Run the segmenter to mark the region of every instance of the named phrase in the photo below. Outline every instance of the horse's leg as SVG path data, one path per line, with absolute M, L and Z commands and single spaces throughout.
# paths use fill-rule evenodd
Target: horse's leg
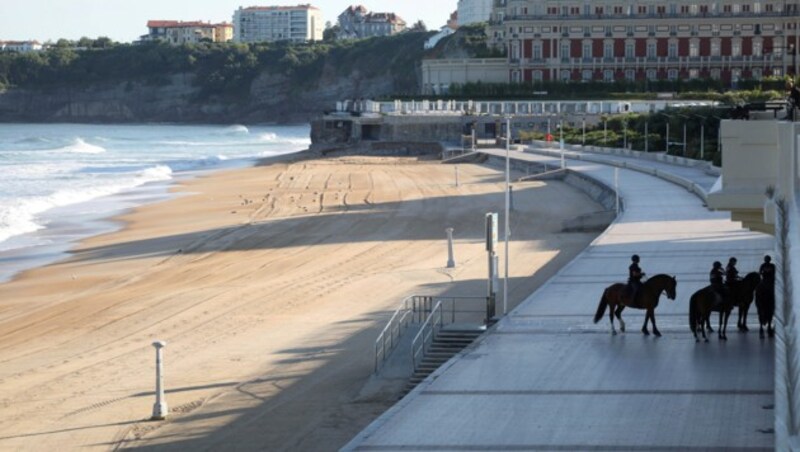
M 707 317 L 706 318 L 706 328 L 709 333 L 713 333 L 714 331 L 711 325 L 710 320 L 712 313 L 710 310 L 709 313 Z
M 647 327 L 648 322 L 650 314 L 650 310 L 647 310 L 646 313 L 643 326 L 641 331 L 646 336 L 650 334 L 650 333 Z
M 617 334 L 614 323 L 614 314 L 615 308 L 610 302 L 609 304 L 609 315 L 611 326 L 611 332 L 612 336 Z
M 709 341 L 704 327 L 704 325 L 710 322 L 708 320 L 710 316 L 710 312 L 703 315 L 700 320 L 701 325 L 700 325 L 704 342 L 708 342 Z
M 765 335 L 764 334 L 764 325 L 760 323 L 762 322 L 759 320 L 760 327 L 759 332 L 759 337 L 762 339 L 764 339 Z
M 747 326 L 747 319 L 749 311 L 750 305 L 752 303 L 745 303 L 744 306 L 743 311 L 744 311 L 742 319 L 742 331 L 747 332 L 750 330 Z
M 620 325 L 620 331 L 624 333 L 626 329 L 624 320 L 621 318 L 621 314 L 625 307 L 624 305 L 620 304 L 617 308 L 615 314 L 618 321 Z
M 739 305 L 737 323 L 737 327 L 739 331 L 744 331 L 743 326 L 743 320 L 742 322 L 744 308 L 742 304 Z
M 723 320 L 724 312 L 721 310 L 719 313 L 719 327 L 717 331 L 718 333 L 718 339 L 723 339 Z
M 727 311 L 725 312 L 724 321 L 724 326 L 722 326 L 722 338 L 723 340 L 727 340 L 726 329 L 727 331 L 727 325 L 731 311 Z
M 654 312 L 655 307 L 648 309 L 649 316 L 651 321 L 653 330 L 653 334 L 657 337 L 661 337 L 661 334 L 656 325 L 656 324 Z

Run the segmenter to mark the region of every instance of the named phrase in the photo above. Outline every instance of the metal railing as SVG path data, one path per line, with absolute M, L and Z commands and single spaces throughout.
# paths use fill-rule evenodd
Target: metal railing
M 412 295 L 403 300 L 375 341 L 374 352 L 374 371 L 377 372 L 392 350 L 396 347 L 403 332 L 411 323 L 418 323 L 423 321 L 432 308 L 433 301 L 433 297 L 429 296 Z
M 448 324 L 453 324 L 459 322 L 475 324 L 482 324 L 486 313 L 487 297 L 437 297 L 435 305 L 426 319 L 412 342 L 412 369 L 417 370 L 419 364 L 424 357 L 427 350 L 441 328 Z
M 418 366 L 426 352 L 436 335 L 438 331 L 443 325 L 442 302 L 438 301 L 428 317 L 422 325 L 419 331 L 412 342 L 412 365 L 413 370 L 417 370 Z

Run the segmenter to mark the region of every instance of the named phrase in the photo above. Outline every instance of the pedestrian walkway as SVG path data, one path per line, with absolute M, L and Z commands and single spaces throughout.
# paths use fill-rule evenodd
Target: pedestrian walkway
M 620 169 L 619 185 L 627 210 L 582 253 L 467 350 L 443 366 L 347 445 L 345 450 L 612 450 L 616 451 L 765 450 L 773 449 L 773 344 L 754 333 L 737 333 L 735 312 L 731 317 L 727 343 L 713 335 L 709 343 L 696 343 L 688 327 L 688 300 L 693 292 L 706 285 L 711 262 L 737 256 L 741 274 L 757 270 L 764 254 L 773 249 L 773 237 L 744 230 L 725 213 L 707 211 L 699 197 L 680 186 L 643 172 Z M 641 255 L 641 265 L 649 277 L 661 272 L 678 277 L 677 300 L 662 298 L 655 316 L 663 337 L 645 336 L 640 332 L 644 311 L 624 310 L 628 332 L 612 337 L 607 315 L 596 325 L 592 321 L 604 287 L 625 280 L 631 254 Z M 614 168 L 608 165 L 582 160 L 567 160 L 568 167 L 614 187 Z M 670 170 L 708 189 L 714 180 L 702 170 L 637 160 L 638 165 L 657 164 L 660 172 Z M 513 158 L 555 164 L 557 158 L 513 151 Z M 486 153 L 504 157 L 505 151 L 492 149 Z M 757 329 L 753 308 L 749 324 Z

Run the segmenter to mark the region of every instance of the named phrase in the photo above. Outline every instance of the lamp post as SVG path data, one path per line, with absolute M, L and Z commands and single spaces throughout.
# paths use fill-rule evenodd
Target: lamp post
M 700 140 L 700 159 L 704 161 L 704 132 L 705 122 L 707 119 L 707 117 L 697 114 L 693 114 L 693 117 L 694 116 L 701 119 L 701 124 L 700 122 L 701 127 Z
M 585 117 L 583 117 L 582 122 L 582 145 L 585 146 L 586 136 L 586 121 Z
M 603 142 L 604 146 L 607 146 L 608 142 L 607 141 L 607 118 L 605 117 L 603 118 L 604 128 L 604 138 Z
M 670 131 L 670 121 L 672 117 L 671 115 L 664 113 L 657 113 L 667 118 L 666 126 L 665 145 L 665 153 L 669 155 L 669 147 L 670 143 L 669 139 Z
M 506 116 L 507 129 L 506 150 L 505 186 L 505 215 L 504 234 L 505 250 L 504 275 L 503 298 L 503 314 L 507 314 L 508 294 L 509 260 L 510 217 L 510 156 L 511 124 L 511 116 Z
M 648 120 L 646 116 L 645 119 L 645 128 L 644 132 L 645 136 L 645 153 L 649 152 L 649 141 Z
M 683 127 L 683 157 L 686 157 L 687 149 L 687 122 L 690 118 L 689 116 L 678 113 L 677 116 L 684 118 Z

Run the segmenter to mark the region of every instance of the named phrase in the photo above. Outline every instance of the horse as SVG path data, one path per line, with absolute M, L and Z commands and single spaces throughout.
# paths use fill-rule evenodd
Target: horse
M 774 336 L 773 318 L 775 309 L 774 283 L 769 283 L 763 280 L 762 283 L 757 286 L 755 293 L 755 299 L 760 326 L 759 337 L 763 339 L 764 337 L 764 326 L 767 325 L 767 333 L 770 338 Z
M 621 332 L 625 332 L 625 323 L 620 316 L 625 307 L 647 310 L 642 330 L 644 335 L 650 335 L 647 326 L 648 320 L 652 321 L 653 335 L 660 337 L 660 333 L 656 326 L 654 311 L 658 305 L 661 294 L 666 292 L 668 299 L 675 300 L 677 281 L 675 277 L 664 274 L 659 274 L 650 278 L 644 283 L 635 300 L 631 300 L 627 293 L 627 285 L 623 283 L 616 283 L 606 288 L 603 293 L 594 318 L 594 323 L 598 323 L 604 314 L 607 307 L 609 308 L 609 314 L 612 336 L 617 334 L 614 324 L 614 316 L 619 320 Z
M 755 291 L 761 281 L 761 275 L 756 272 L 750 272 L 742 280 L 737 282 L 734 288 L 735 294 L 731 294 L 734 296 L 734 302 L 739 308 L 737 326 L 740 331 L 747 332 L 749 330 L 746 324 L 748 312 L 753 300 Z
M 712 311 L 720 312 L 720 327 L 718 331 L 719 339 L 724 340 L 726 339 L 725 333 L 727 325 L 727 320 L 733 307 L 733 303 L 730 296 L 721 297 L 710 285 L 697 291 L 690 297 L 689 310 L 689 325 L 697 343 L 699 340 L 697 333 L 698 327 L 702 334 L 704 341 L 709 342 L 706 333 L 706 324 L 709 332 L 713 332 L 710 326 L 710 315 Z M 724 319 L 724 328 L 723 325 L 723 317 Z

